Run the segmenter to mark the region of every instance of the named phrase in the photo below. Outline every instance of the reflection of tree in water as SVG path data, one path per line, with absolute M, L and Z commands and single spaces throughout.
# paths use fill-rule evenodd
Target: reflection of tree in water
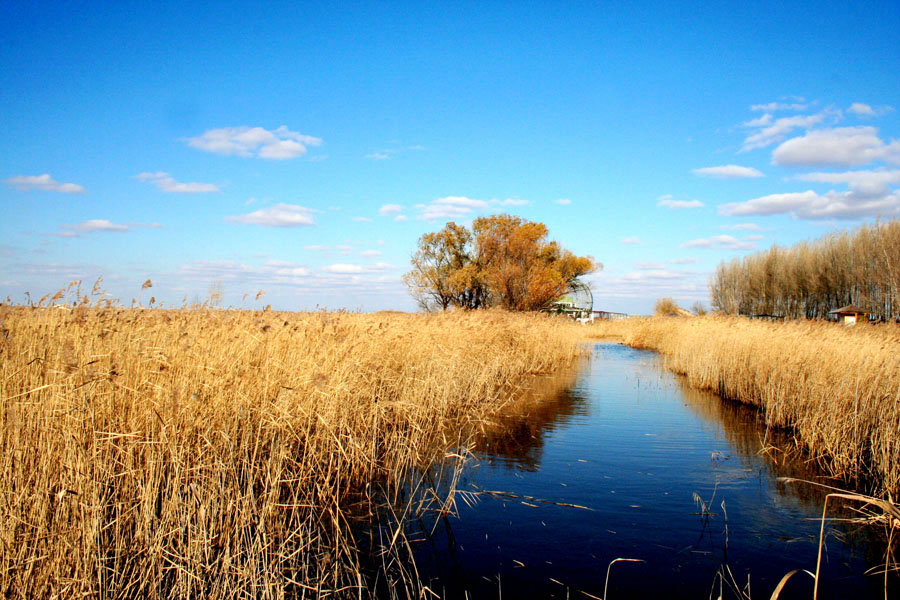
M 724 399 L 712 392 L 691 387 L 686 377 L 677 375 L 676 379 L 687 407 L 701 419 L 720 427 L 725 439 L 736 452 L 744 467 L 753 470 L 764 468 L 776 478 L 791 478 L 852 490 L 852 484 L 827 477 L 798 445 L 790 429 L 767 427 L 762 413 L 755 407 Z M 832 534 L 857 547 L 865 548 L 867 562 L 873 565 L 884 564 L 890 536 L 881 527 L 840 520 L 830 522 Z M 797 500 L 801 505 L 813 512 L 820 514 L 827 494 L 832 490 L 802 482 L 787 483 L 776 479 L 775 490 L 783 497 Z M 857 510 L 861 504 L 833 498 L 828 501 L 828 515 L 830 519 L 854 519 L 861 516 Z M 891 578 L 893 587 L 900 585 L 896 571 Z M 859 486 L 866 489 L 864 482 Z
M 586 414 L 588 399 L 573 390 L 580 368 L 573 368 L 553 375 L 537 377 L 525 388 L 516 392 L 501 413 L 482 423 L 475 440 L 474 452 L 486 461 L 494 463 L 494 458 L 501 458 L 496 462 L 506 467 L 534 471 L 538 469 L 546 435 L 560 425 L 568 421 L 572 416 Z
M 454 537 L 448 516 L 455 513 L 459 483 L 468 450 L 481 455 L 490 455 L 507 459 L 506 465 L 518 464 L 529 470 L 536 470 L 546 434 L 567 418 L 585 411 L 587 400 L 569 391 L 576 383 L 581 363 L 555 374 L 536 376 L 518 389 L 499 391 L 509 399 L 496 414 L 474 424 L 464 419 L 445 422 L 446 429 L 430 455 L 420 467 L 404 475 L 404 484 L 388 492 L 383 488 L 367 490 L 354 509 L 347 510 L 353 533 L 352 543 L 359 551 L 359 569 L 375 597 L 401 596 L 421 597 L 416 569 L 416 556 L 429 557 L 428 547 L 436 557 L 441 552 L 435 546 L 435 535 L 447 537 L 442 543 L 450 554 L 450 570 L 458 568 Z M 473 446 L 465 447 L 466 440 L 473 440 Z M 454 581 L 452 572 L 447 581 Z

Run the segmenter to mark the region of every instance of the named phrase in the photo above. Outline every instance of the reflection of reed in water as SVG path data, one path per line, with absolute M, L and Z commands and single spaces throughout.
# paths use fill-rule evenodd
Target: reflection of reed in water
M 832 480 L 825 478 L 820 470 L 802 452 L 788 429 L 767 427 L 759 410 L 755 407 L 724 399 L 712 392 L 691 387 L 686 376 L 676 375 L 676 379 L 686 406 L 696 415 L 707 422 L 720 426 L 725 439 L 735 451 L 745 468 L 757 469 L 761 464 L 776 477 L 786 477 L 833 484 Z M 821 507 L 826 494 L 821 488 L 809 485 L 792 485 L 788 487 L 779 482 L 776 487 L 781 495 L 798 498 L 808 509 Z
M 582 364 L 553 374 L 536 377 L 525 387 L 515 392 L 506 406 L 491 418 L 481 422 L 474 440 L 474 452 L 489 462 L 494 457 L 505 459 L 496 462 L 508 468 L 518 468 L 528 471 L 536 471 L 539 467 L 545 436 L 570 417 L 586 413 L 587 399 L 573 390 Z
M 498 392 L 505 400 L 499 408 L 479 420 L 448 419 L 443 423 L 442 447 L 457 448 L 449 451 L 436 447 L 420 468 L 407 473 L 403 487 L 368 492 L 377 499 L 368 503 L 362 502 L 353 510 L 348 511 L 360 562 L 356 567 L 368 580 L 374 581 L 374 597 L 417 597 L 423 584 L 415 558 L 434 557 L 447 553 L 447 564 L 440 565 L 441 581 L 453 581 L 463 573 L 456 557 L 457 548 L 449 516 L 458 514 L 457 501 L 475 502 L 475 495 L 458 488 L 463 471 L 473 453 L 488 459 L 493 455 L 510 460 L 503 465 L 520 465 L 529 470 L 537 470 L 545 435 L 566 418 L 585 410 L 586 399 L 571 392 L 583 363 L 578 363 L 552 374 L 535 376 L 521 385 Z M 467 446 L 462 446 L 465 440 L 474 440 Z
M 816 482 L 827 486 L 838 485 L 833 478 L 827 477 L 797 443 L 797 438 L 788 429 L 768 427 L 759 409 L 720 397 L 712 392 L 691 387 L 686 376 L 676 375 L 685 405 L 696 415 L 705 421 L 721 427 L 725 439 L 736 452 L 744 467 L 755 470 L 762 466 L 773 476 L 775 490 L 783 497 L 797 499 L 802 506 L 816 514 L 821 514 L 827 495 L 834 490 L 804 482 Z M 884 565 L 886 555 L 897 551 L 895 537 L 881 527 L 870 527 L 860 519 L 859 503 L 832 497 L 828 503 L 828 516 L 832 529 L 829 534 L 866 551 L 866 562 L 871 565 Z M 896 570 L 888 577 L 891 590 L 900 585 Z M 887 562 L 896 565 L 896 558 L 892 557 Z M 787 484 L 783 479 L 793 479 Z

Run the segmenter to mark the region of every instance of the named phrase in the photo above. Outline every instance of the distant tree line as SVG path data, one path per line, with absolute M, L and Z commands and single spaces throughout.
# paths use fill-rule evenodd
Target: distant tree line
M 577 256 L 554 241 L 547 241 L 548 231 L 546 225 L 505 214 L 476 218 L 470 229 L 450 221 L 441 231 L 425 234 L 419 239 L 418 248 L 412 257 L 412 270 L 404 276 L 411 293 L 424 311 L 445 310 L 451 307 L 473 309 L 497 306 L 511 310 L 537 310 L 545 307 L 565 292 L 570 282 L 577 277 L 601 269 L 602 265 L 589 256 Z
M 774 246 L 768 250 L 720 264 L 710 282 L 712 306 L 728 314 L 757 314 L 780 315 L 790 318 L 823 318 L 830 311 L 852 303 L 883 318 L 900 318 L 900 219 L 863 226 L 849 232 L 834 233 L 810 242 L 801 243 L 789 248 Z

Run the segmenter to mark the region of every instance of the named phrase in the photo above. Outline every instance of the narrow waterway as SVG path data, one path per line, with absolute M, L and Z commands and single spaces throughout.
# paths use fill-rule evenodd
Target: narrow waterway
M 571 390 L 517 412 L 514 405 L 502 426 L 483 438 L 476 449 L 479 458 L 466 471 L 459 488 L 475 493 L 458 502 L 458 514 L 425 526 L 416 553 L 417 569 L 438 595 L 451 598 L 603 598 L 608 567 L 613 559 L 635 559 L 642 562 L 618 561 L 611 566 L 607 598 L 702 598 L 739 597 L 733 588 L 749 590 L 750 597 L 768 599 L 781 577 L 795 569 L 815 570 L 824 490 L 806 484 L 780 482 L 779 477 L 815 479 L 819 476 L 801 458 L 786 459 L 792 444 L 783 432 L 767 431 L 754 410 L 689 387 L 682 379 L 663 369 L 659 355 L 614 344 L 596 344 Z M 884 561 L 884 546 L 874 528 L 842 523 L 827 527 L 819 598 L 884 598 L 884 576 L 873 574 Z M 790 579 L 780 598 L 812 598 L 812 577 L 800 572 Z M 888 597 L 900 597 L 895 574 Z

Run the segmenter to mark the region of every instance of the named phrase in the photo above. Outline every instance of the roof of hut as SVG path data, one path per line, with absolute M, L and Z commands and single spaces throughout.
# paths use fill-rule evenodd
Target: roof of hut
M 829 314 L 868 314 L 870 311 L 865 310 L 851 304 L 840 308 L 829 311 Z

